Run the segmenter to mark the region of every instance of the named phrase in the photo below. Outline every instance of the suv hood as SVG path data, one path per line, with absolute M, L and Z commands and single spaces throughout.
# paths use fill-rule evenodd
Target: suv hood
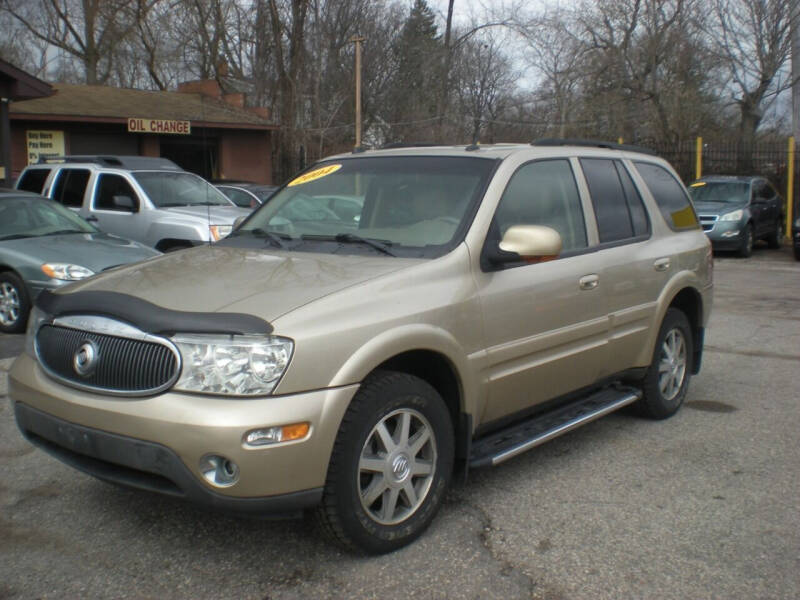
M 288 253 L 214 246 L 204 246 L 173 253 L 146 262 L 117 269 L 71 286 L 68 291 L 114 291 L 132 295 L 168 309 L 201 312 L 238 312 L 255 315 L 270 322 L 292 310 L 340 290 L 418 263 L 424 259 L 353 255 L 336 255 L 296 252 Z
M 204 223 L 210 221 L 210 225 L 223 224 L 232 224 L 239 216 L 248 216 L 252 210 L 233 206 L 218 205 L 212 206 L 190 205 L 192 206 L 180 206 L 160 208 L 159 210 L 172 214 L 177 214 L 187 217 L 192 217 Z

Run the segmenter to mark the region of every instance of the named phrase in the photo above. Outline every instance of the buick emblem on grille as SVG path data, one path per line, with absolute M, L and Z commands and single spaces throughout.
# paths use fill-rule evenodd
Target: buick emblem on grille
M 87 377 L 92 374 L 97 364 L 99 356 L 96 345 L 92 341 L 88 340 L 83 343 L 74 354 L 73 359 L 73 367 L 76 373 L 82 377 Z

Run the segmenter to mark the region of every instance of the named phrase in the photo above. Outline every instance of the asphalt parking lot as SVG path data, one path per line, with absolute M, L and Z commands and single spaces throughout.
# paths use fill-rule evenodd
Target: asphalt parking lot
M 45 598 L 504 598 L 568 599 L 653 598 L 783 599 L 800 597 L 800 443 L 800 267 L 787 248 L 777 252 L 758 247 L 750 260 L 724 256 L 715 259 L 715 304 L 707 336 L 703 371 L 692 381 L 686 406 L 672 419 L 654 423 L 619 412 L 490 470 L 471 472 L 468 483 L 455 485 L 432 528 L 416 543 L 391 555 L 374 558 L 353 557 L 327 544 L 310 521 L 257 521 L 204 512 L 170 499 L 113 487 L 71 470 L 30 446 L 17 432 L 6 395 L 5 371 L 22 348 L 22 336 L 0 336 L 0 599 Z

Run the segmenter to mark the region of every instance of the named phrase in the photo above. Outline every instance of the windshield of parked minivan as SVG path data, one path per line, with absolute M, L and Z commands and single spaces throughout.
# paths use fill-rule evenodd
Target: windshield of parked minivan
M 218 190 L 203 179 L 191 173 L 148 171 L 133 172 L 134 177 L 144 190 L 155 206 L 161 208 L 180 206 L 205 205 L 217 205 L 232 206 L 231 202 Z
M 690 195 L 695 203 L 700 202 L 711 202 L 734 203 L 740 204 L 746 202 L 749 197 L 750 188 L 749 183 L 743 182 L 726 182 L 700 181 L 691 184 L 689 188 Z
M 253 215 L 234 233 L 234 237 L 266 237 L 284 248 L 343 252 L 341 246 L 360 246 L 362 251 L 409 256 L 436 256 L 448 250 L 466 228 L 466 223 L 495 163 L 484 158 L 441 156 L 388 156 L 347 159 L 319 164 L 292 180 Z M 318 248 L 320 243 L 336 243 L 336 250 Z

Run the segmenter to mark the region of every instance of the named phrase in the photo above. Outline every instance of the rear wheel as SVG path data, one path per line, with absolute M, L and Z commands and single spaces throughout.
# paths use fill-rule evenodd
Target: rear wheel
M 24 284 L 18 276 L 10 272 L 0 273 L 0 332 L 7 333 L 18 333 L 24 331 L 27 322 L 30 309 L 30 301 Z
M 345 548 L 376 554 L 392 551 L 413 541 L 427 528 L 441 505 L 451 474 L 454 450 L 453 430 L 448 409 L 435 389 L 418 377 L 389 371 L 377 373 L 365 381 L 343 419 L 332 453 L 321 506 L 317 510 L 318 520 L 327 535 Z
M 638 411 L 644 416 L 656 419 L 662 419 L 672 416 L 681 406 L 687 393 L 690 376 L 691 361 L 693 356 L 693 340 L 688 320 L 682 311 L 669 307 L 662 323 L 657 340 L 652 362 L 642 383 L 643 397 L 637 403 Z
M 778 218 L 776 222 L 774 229 L 766 238 L 767 244 L 770 249 L 778 249 L 781 245 L 781 241 L 783 237 L 783 224 L 782 219 Z

